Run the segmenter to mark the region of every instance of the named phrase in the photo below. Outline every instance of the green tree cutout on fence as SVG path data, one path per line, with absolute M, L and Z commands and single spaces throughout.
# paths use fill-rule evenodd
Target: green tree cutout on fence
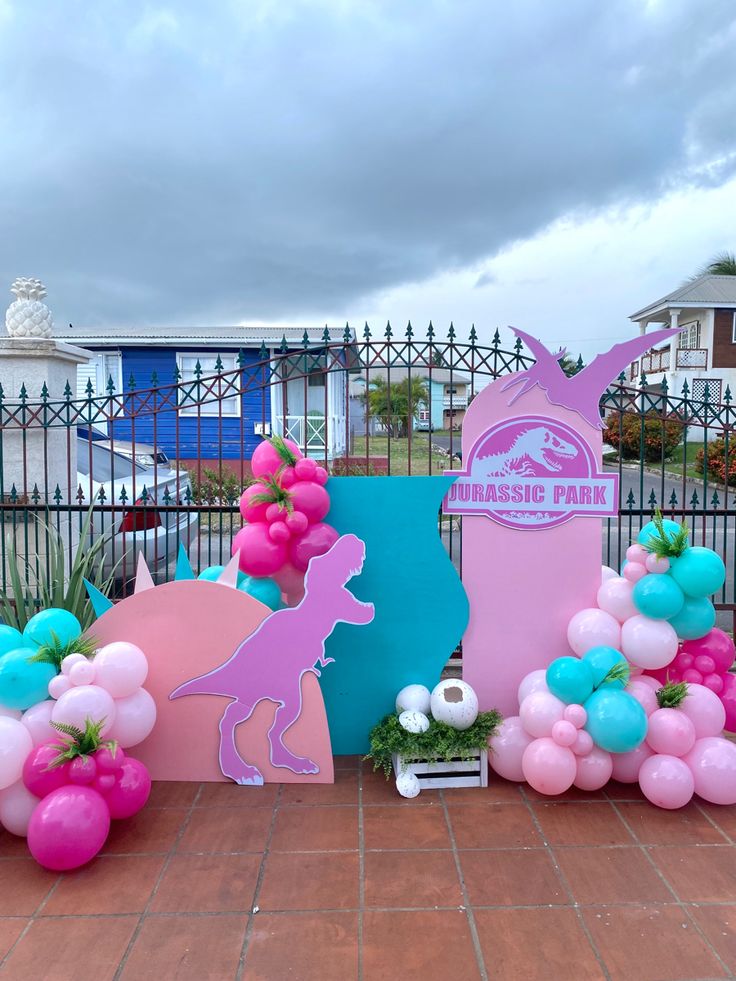
M 417 418 L 420 409 L 428 407 L 429 397 L 428 387 L 425 379 L 416 376 L 389 384 L 386 379 L 378 377 L 371 380 L 368 392 L 361 396 L 362 401 L 366 404 L 368 415 L 378 419 L 390 437 L 407 437 L 410 418 Z

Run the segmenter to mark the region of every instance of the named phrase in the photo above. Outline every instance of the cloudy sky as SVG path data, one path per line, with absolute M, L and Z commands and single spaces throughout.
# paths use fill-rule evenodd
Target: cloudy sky
M 731 0 L 498 0 L 177 0 L 168 6 L 131 0 L 0 0 L 0 286 L 21 275 L 43 278 L 57 322 L 78 324 L 361 323 L 455 326 L 462 336 L 474 321 L 482 338 L 507 323 L 584 353 L 631 333 L 626 315 L 677 286 L 716 251 L 736 248 L 736 7 Z

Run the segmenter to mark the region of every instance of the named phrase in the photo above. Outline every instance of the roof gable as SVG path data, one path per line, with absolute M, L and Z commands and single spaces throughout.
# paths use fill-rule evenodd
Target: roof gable
M 736 307 L 736 276 L 727 276 L 705 275 L 684 284 L 677 289 L 633 314 L 628 318 L 633 321 L 644 319 L 670 307 Z

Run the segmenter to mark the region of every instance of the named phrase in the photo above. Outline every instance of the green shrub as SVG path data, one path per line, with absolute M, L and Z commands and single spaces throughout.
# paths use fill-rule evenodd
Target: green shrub
M 637 413 L 613 413 L 606 419 L 606 428 L 603 435 L 604 442 L 617 449 L 623 459 L 640 459 L 642 454 L 642 419 L 643 421 L 643 458 L 645 462 L 660 462 L 664 453 L 665 458 L 669 457 L 682 440 L 685 428 L 680 423 L 673 420 L 665 421 L 654 411 L 643 416 Z
M 736 486 L 736 446 L 734 440 L 729 440 L 727 456 L 726 451 L 726 442 L 722 437 L 707 443 L 707 472 L 710 480 L 731 486 Z M 705 456 L 706 450 L 700 449 L 696 455 L 694 467 L 697 473 L 705 474 Z

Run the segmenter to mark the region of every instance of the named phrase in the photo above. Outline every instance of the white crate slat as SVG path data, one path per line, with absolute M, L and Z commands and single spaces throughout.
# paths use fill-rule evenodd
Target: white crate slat
M 392 758 L 395 776 L 406 771 L 415 774 L 422 788 L 439 789 L 457 787 L 488 787 L 488 755 L 486 749 L 474 754 L 469 760 L 403 762 L 400 755 L 394 754 Z

